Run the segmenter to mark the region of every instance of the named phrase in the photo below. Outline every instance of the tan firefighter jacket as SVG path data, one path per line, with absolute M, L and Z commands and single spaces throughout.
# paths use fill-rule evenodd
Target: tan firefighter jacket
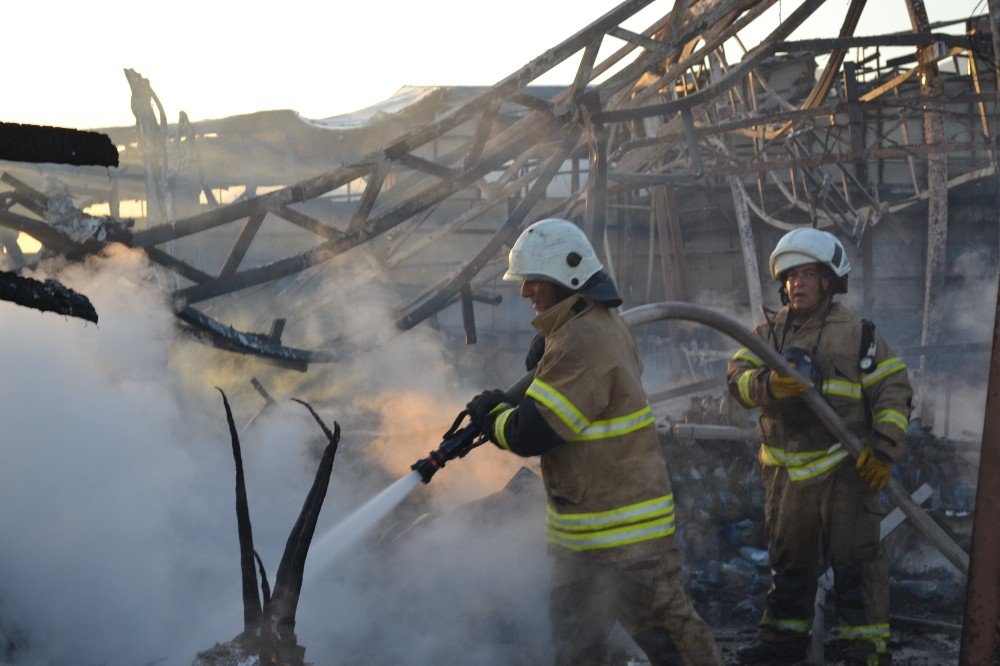
M 843 306 L 835 302 L 824 319 L 815 315 L 800 325 L 786 326 L 789 309 L 784 307 L 773 318 L 770 325 L 759 325 L 754 331 L 784 356 L 794 346 L 809 351 L 820 370 L 820 391 L 849 429 L 860 438 L 877 433 L 868 439 L 871 446 L 894 460 L 899 457 L 909 419 L 912 392 L 905 366 L 878 333 L 874 334 L 874 354 L 867 372 L 861 370 L 862 322 Z M 818 419 L 801 398 L 775 399 L 768 391 L 767 378 L 770 371 L 748 348 L 742 348 L 729 360 L 727 376 L 730 392 L 743 406 L 759 409 L 760 459 L 764 465 L 786 467 L 792 481 L 805 481 L 822 477 L 848 457 L 848 452 Z
M 583 552 L 615 559 L 648 555 L 663 548 L 663 538 L 674 533 L 674 506 L 666 463 L 655 429 L 654 418 L 641 384 L 641 363 L 631 329 L 617 313 L 578 294 L 560 302 L 537 317 L 532 323 L 545 337 L 545 350 L 521 408 L 531 399 L 544 421 L 564 442 L 540 456 L 548 503 L 546 532 L 550 548 L 554 553 Z M 502 448 L 509 448 L 504 440 L 504 424 L 516 408 L 507 408 L 494 422 L 494 439 Z

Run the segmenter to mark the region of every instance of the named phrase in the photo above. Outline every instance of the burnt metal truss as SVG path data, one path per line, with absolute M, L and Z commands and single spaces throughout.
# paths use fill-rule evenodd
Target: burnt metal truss
M 462 305 L 468 340 L 476 339 L 471 300 L 491 298 L 479 287 L 523 225 L 551 214 L 583 220 L 591 234 L 603 231 L 609 197 L 732 180 L 734 196 L 766 223 L 785 228 L 811 221 L 859 244 L 882 217 L 920 202 L 940 200 L 949 187 L 996 173 L 996 79 L 988 21 L 969 18 L 961 35 L 942 32 L 922 15 L 911 32 L 867 37 L 852 36 L 867 1 L 851 0 L 836 38 L 793 40 L 793 34 L 826 0 L 804 0 L 736 62 L 729 62 L 739 34 L 778 0 L 677 0 L 641 33 L 623 26 L 654 0 L 627 0 L 495 85 L 355 161 L 271 192 L 216 206 L 209 188 L 203 188 L 210 209 L 175 220 L 164 149 L 170 141 L 162 108 L 145 79 L 128 69 L 140 140 L 147 159 L 147 228 L 137 229 L 118 217 L 92 218 L 75 209 L 54 225 L 47 196 L 8 175 L 2 181 L 11 188 L 0 194 L 0 225 L 35 236 L 49 251 L 79 258 L 115 241 L 144 250 L 151 260 L 175 274 L 174 304 L 178 318 L 225 348 L 267 356 L 297 367 L 341 358 L 355 350 L 345 345 L 314 351 L 282 346 L 280 327 L 267 334 L 241 332 L 208 316 L 198 305 L 303 273 L 374 240 L 391 236 L 393 244 L 381 260 L 391 268 L 495 209 L 507 208 L 483 247 L 428 290 L 397 308 L 395 326 L 404 331 L 456 302 Z M 194 266 L 173 244 L 229 225 L 240 228 L 227 257 L 212 271 Z M 306 250 L 249 265 L 248 254 L 262 229 L 294 224 L 315 239 Z M 789 99 L 767 78 L 776 63 L 826 56 L 826 64 L 804 96 Z M 348 186 L 363 191 L 338 222 L 302 211 L 308 204 Z M 527 94 L 537 77 L 572 59 L 578 62 L 574 81 L 547 100 Z M 465 193 L 462 210 L 448 223 L 407 247 L 404 240 L 432 213 Z M 568 160 L 589 159 L 589 169 L 576 175 L 568 195 L 553 196 L 548 189 Z M 907 170 L 910 191 L 880 187 L 880 173 L 889 167 Z M 780 192 L 787 203 L 774 211 L 765 205 L 764 187 Z M 940 85 L 937 63 L 949 60 L 962 70 Z M 907 48 L 914 54 L 885 62 L 881 48 Z M 916 0 L 899 0 L 918 18 L 923 5 Z M 950 154 L 951 174 L 930 168 Z M 193 134 L 187 134 L 183 150 L 197 150 Z M 929 118 L 936 132 L 921 132 Z

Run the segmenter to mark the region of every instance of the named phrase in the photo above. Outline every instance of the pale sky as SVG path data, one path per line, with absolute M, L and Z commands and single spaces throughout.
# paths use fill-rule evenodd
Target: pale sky
M 131 0 L 35 1 L 20 0 L 5 9 L 2 121 L 84 128 L 130 125 L 134 123 L 124 68 L 133 68 L 149 79 L 172 123 L 183 109 L 193 121 L 272 109 L 292 109 L 311 119 L 351 112 L 387 98 L 404 85 L 491 85 L 617 6 L 614 0 L 505 0 L 494 2 L 443 0 L 392 0 L 351 3 L 290 0 L 265 5 L 227 0 L 182 0 L 154 3 Z M 869 0 L 857 35 L 910 29 L 904 0 Z M 849 0 L 830 0 L 794 37 L 835 36 Z M 925 0 L 932 23 L 984 12 L 986 0 Z M 783 0 L 754 24 L 763 36 L 802 0 Z M 638 31 L 669 10 L 674 0 L 656 0 L 626 27 Z M 564 84 L 571 80 L 575 66 L 567 66 L 536 81 L 540 84 Z

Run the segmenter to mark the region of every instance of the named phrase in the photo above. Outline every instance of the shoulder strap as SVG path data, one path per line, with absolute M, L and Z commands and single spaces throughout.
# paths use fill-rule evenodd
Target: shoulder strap
M 876 351 L 876 345 L 874 333 L 875 329 L 874 323 L 866 319 L 862 319 L 861 324 L 862 328 L 860 345 L 859 350 L 859 367 L 862 373 L 870 373 L 875 367 L 874 359 Z

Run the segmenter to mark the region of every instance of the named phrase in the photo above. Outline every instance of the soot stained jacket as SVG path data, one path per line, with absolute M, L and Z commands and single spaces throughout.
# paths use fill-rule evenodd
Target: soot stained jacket
M 548 500 L 547 539 L 553 552 L 579 552 L 617 559 L 643 556 L 658 552 L 666 538 L 674 533 L 674 505 L 666 463 L 655 429 L 654 418 L 640 381 L 642 366 L 631 330 L 617 313 L 583 296 L 573 295 L 545 311 L 531 323 L 545 336 L 545 350 L 524 400 L 516 407 L 502 406 L 494 422 L 492 438 L 499 446 L 524 456 L 541 455 L 542 472 Z
M 820 391 L 851 431 L 860 437 L 873 434 L 868 440 L 874 448 L 895 460 L 901 454 L 910 412 L 911 389 L 905 366 L 877 332 L 873 337 L 875 348 L 870 367 L 866 372 L 860 368 L 863 323 L 841 304 L 834 303 L 825 318 L 815 316 L 800 325 L 789 322 L 790 311 L 787 307 L 778 312 L 768 325 L 759 325 L 754 331 L 782 354 L 795 347 L 809 351 L 820 369 Z M 769 369 L 748 349 L 742 348 L 731 358 L 727 373 L 730 392 L 743 406 L 760 410 L 761 461 L 764 465 L 786 467 L 793 482 L 822 477 L 849 455 L 800 398 L 779 400 L 770 395 L 767 384 Z

